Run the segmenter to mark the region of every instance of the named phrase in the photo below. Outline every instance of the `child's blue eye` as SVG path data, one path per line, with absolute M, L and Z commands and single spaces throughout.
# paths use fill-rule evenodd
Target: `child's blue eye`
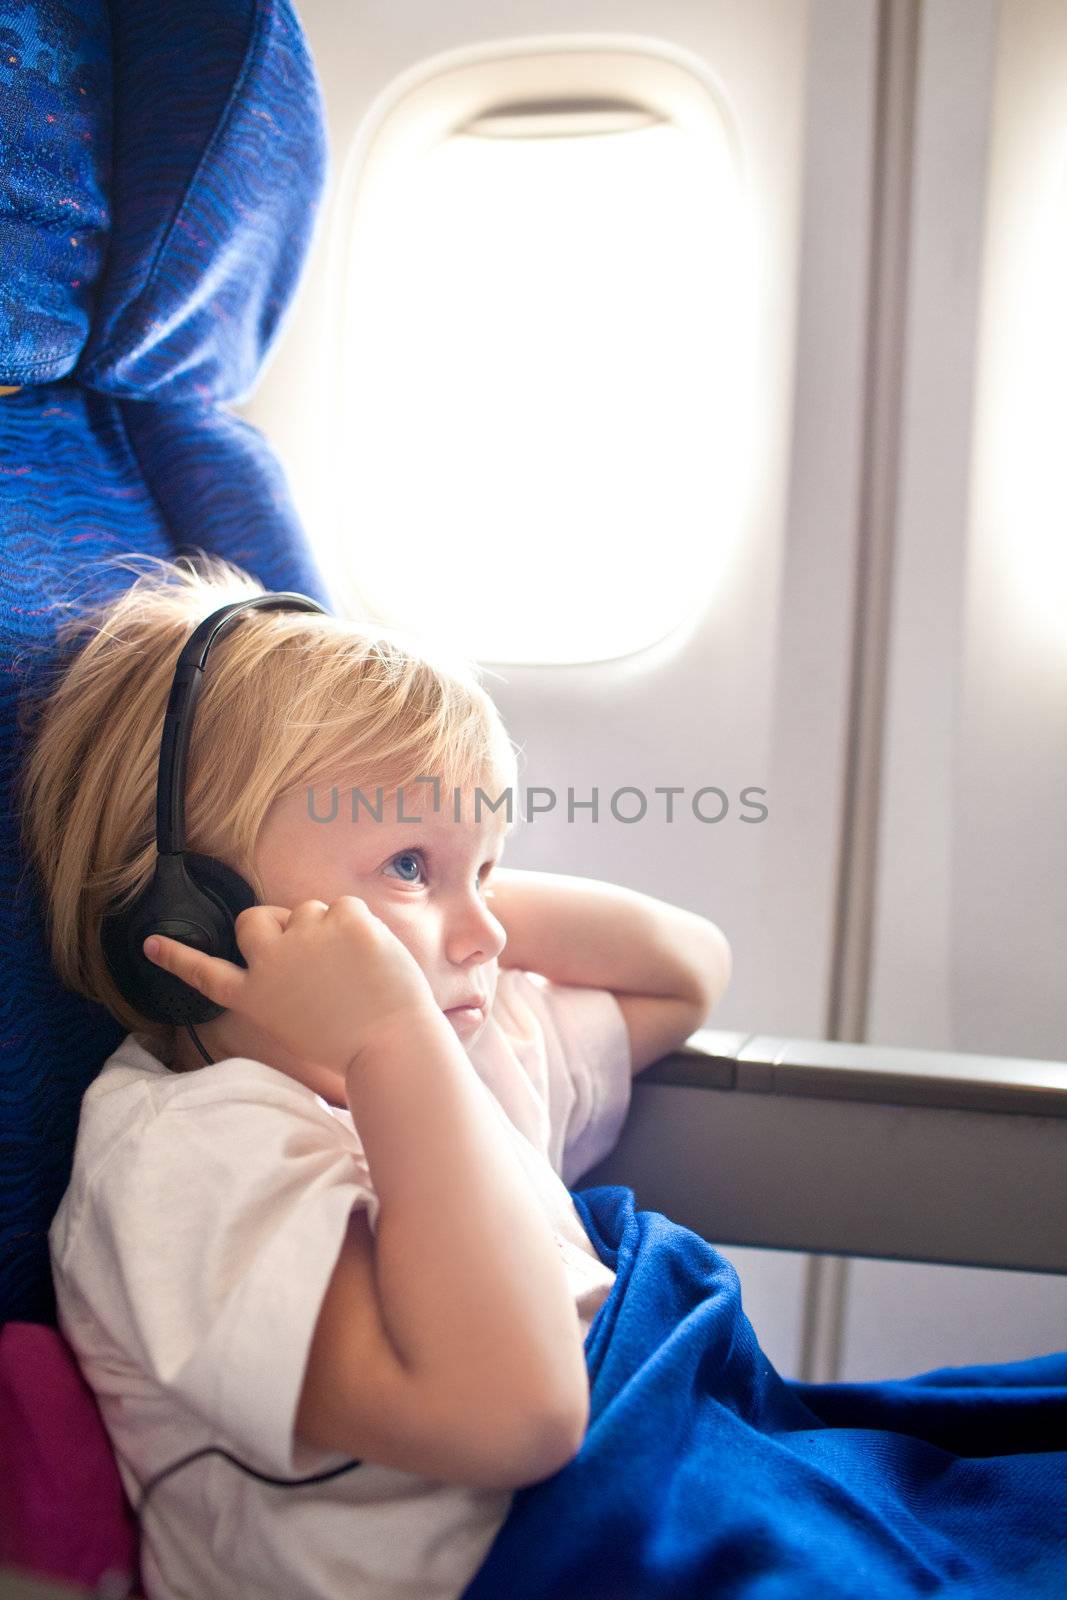
M 409 851 L 398 854 L 389 864 L 390 868 L 398 862 L 414 862 L 421 874 L 423 869 L 421 858 L 417 852 Z M 402 875 L 402 881 L 409 883 L 416 883 L 418 879 Z

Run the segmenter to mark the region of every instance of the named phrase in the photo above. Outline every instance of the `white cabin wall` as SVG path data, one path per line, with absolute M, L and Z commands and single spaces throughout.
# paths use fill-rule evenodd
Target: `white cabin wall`
M 869 1037 L 872 1043 L 1067 1060 L 1067 826 L 1067 628 L 1056 639 L 1035 629 L 1011 580 L 1011 527 L 1000 512 L 995 474 L 1005 404 L 1000 360 L 1027 293 L 1018 255 L 1036 171 L 1047 159 L 1058 113 L 1061 151 L 1067 151 L 1067 11 L 1054 0 L 925 0 L 922 20 L 895 576 Z M 848 1263 L 840 1377 L 857 1381 L 967 1363 L 1018 1360 L 1061 1348 L 1067 1338 L 1067 1279 L 1034 1274 L 855 1260 Z M 1046 509 L 1064 530 L 1067 492 Z

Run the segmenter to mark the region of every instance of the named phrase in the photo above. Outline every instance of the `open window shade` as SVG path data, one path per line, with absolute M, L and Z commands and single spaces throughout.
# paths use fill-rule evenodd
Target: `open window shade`
M 684 129 L 630 101 L 596 100 L 495 106 L 420 149 L 409 142 L 388 158 L 389 120 L 380 131 L 375 180 L 356 196 L 345 327 L 346 398 L 341 563 L 381 615 L 447 634 L 477 659 L 504 662 L 574 662 L 616 657 L 651 645 L 708 601 L 736 533 L 746 451 L 751 275 L 743 190 L 726 131 L 710 103 L 707 130 Z

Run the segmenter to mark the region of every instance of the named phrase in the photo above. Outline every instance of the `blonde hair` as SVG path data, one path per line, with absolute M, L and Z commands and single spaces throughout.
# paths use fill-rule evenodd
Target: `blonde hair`
M 472 661 L 385 624 L 303 612 L 249 611 L 212 647 L 195 716 L 186 777 L 186 848 L 221 860 L 245 877 L 261 901 L 265 898 L 252 863 L 256 840 L 272 803 L 323 781 L 352 783 L 373 803 L 377 790 L 401 793 L 419 777 L 439 776 L 445 805 L 450 788 L 479 786 L 495 796 L 515 781 L 517 746 L 513 745 Z M 198 558 L 117 557 L 114 564 L 138 572 L 139 561 L 152 565 L 116 598 L 79 610 L 61 622 L 56 635 L 63 652 L 33 700 L 23 701 L 19 724 L 28 740 L 18 797 L 25 852 L 43 884 L 51 959 L 63 984 L 106 1008 L 129 1029 L 163 1042 L 171 1028 L 145 1018 L 120 996 L 107 968 L 99 934 L 110 903 L 128 904 L 144 890 L 156 865 L 155 806 L 161 732 L 177 657 L 197 624 L 225 603 L 266 592 L 257 580 L 222 558 L 198 552 Z

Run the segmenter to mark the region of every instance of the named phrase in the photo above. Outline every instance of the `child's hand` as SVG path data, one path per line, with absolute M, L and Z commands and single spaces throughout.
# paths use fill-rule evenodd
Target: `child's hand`
M 259 905 L 242 911 L 235 920 L 235 934 L 247 971 L 224 959 L 209 956 L 170 938 L 157 935 L 158 951 L 153 957 L 145 940 L 145 955 L 217 1004 L 248 1018 L 298 1058 L 315 1061 L 342 1074 L 374 1034 L 403 1023 L 427 1008 L 441 1016 L 428 981 L 412 955 L 381 919 L 357 896 L 344 896 L 328 906 L 319 900 L 305 900 L 292 909 Z

